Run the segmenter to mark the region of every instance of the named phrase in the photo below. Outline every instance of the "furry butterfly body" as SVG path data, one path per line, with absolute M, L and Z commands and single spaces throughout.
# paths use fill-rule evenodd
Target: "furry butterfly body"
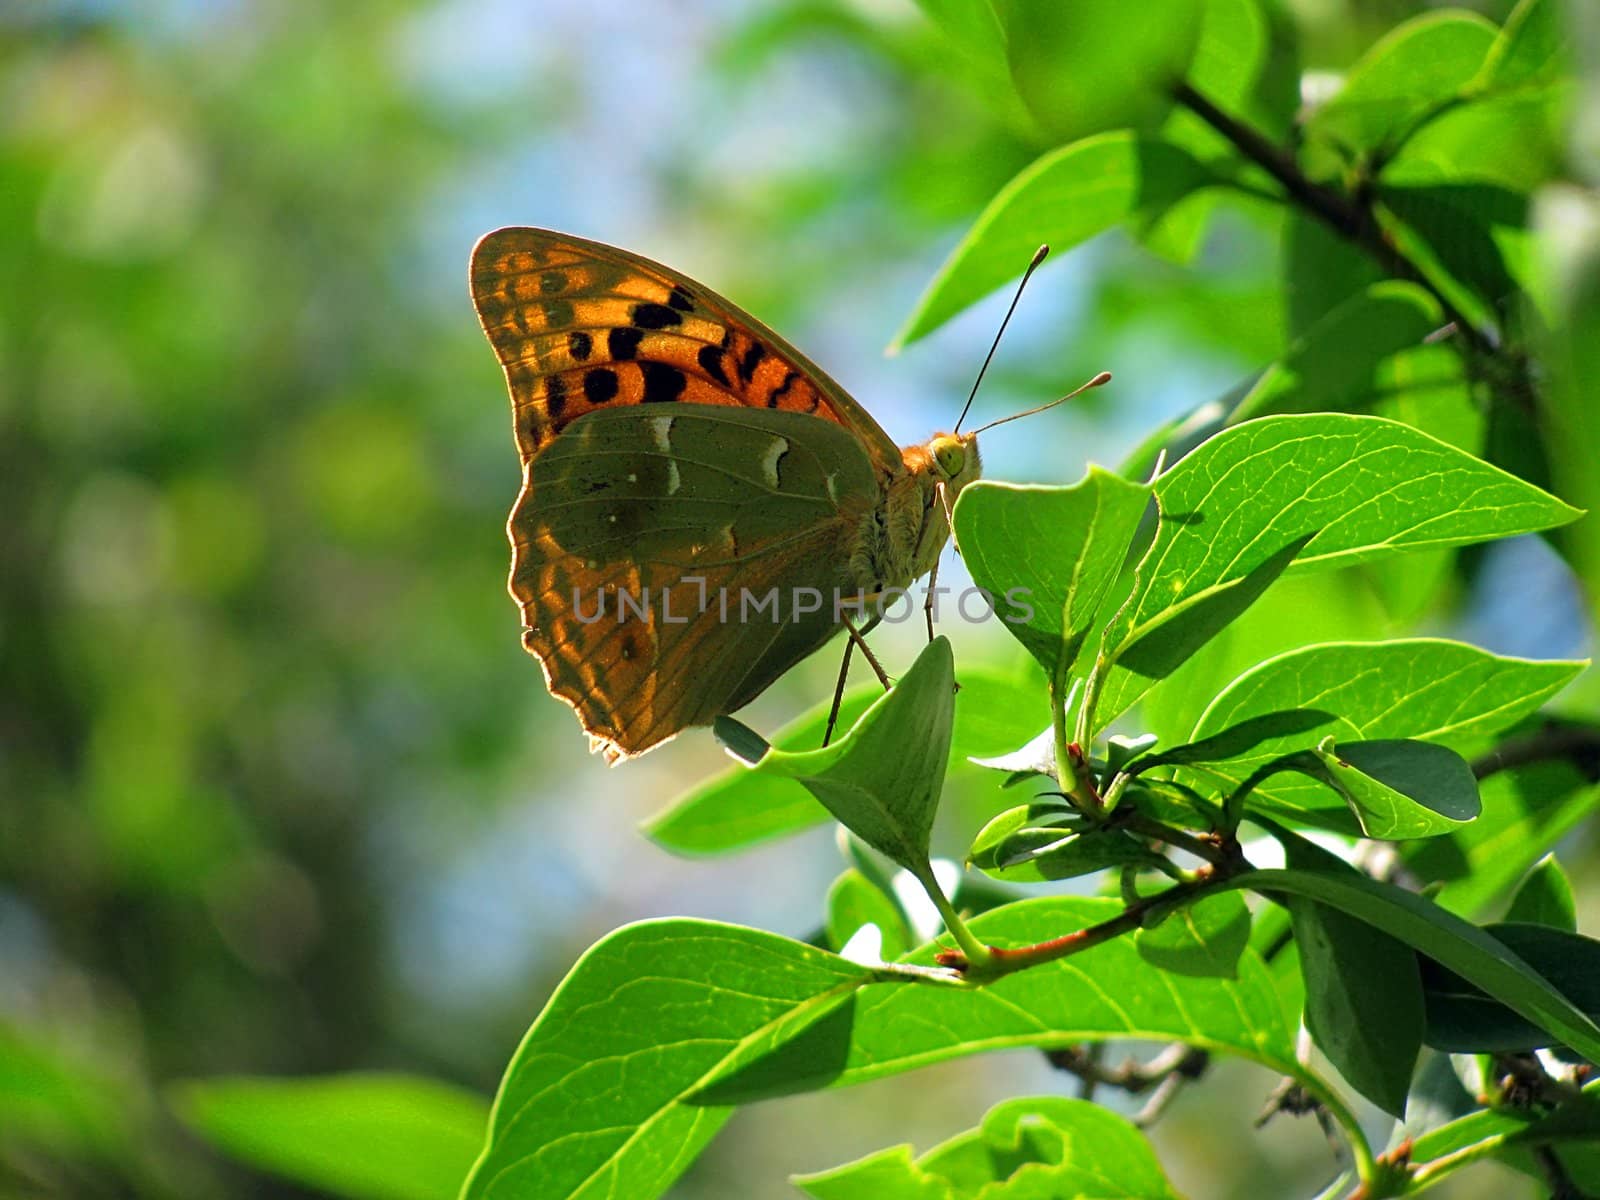
M 618 248 L 534 228 L 507 228 L 486 235 L 473 251 L 469 283 L 478 317 L 506 373 L 523 471 L 522 487 L 507 525 L 513 552 L 509 587 L 522 612 L 524 646 L 540 660 L 549 690 L 574 708 L 594 747 L 616 762 L 741 707 L 841 629 L 836 600 L 906 587 L 933 568 L 948 537 L 948 506 L 980 470 L 975 435 L 943 435 L 900 449 L 841 387 L 770 329 L 710 290 L 671 269 Z

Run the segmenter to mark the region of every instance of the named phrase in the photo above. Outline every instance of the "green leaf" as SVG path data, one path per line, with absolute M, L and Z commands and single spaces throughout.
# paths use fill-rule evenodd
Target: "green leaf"
M 1475 327 L 1492 328 L 1503 322 L 1509 299 L 1522 288 L 1529 269 L 1528 197 L 1503 185 L 1481 182 L 1380 186 L 1374 211 L 1383 234 L 1419 271 L 1424 279 Z
M 1389 739 L 1333 744 L 1331 737 L 1316 752 L 1325 780 L 1349 802 L 1366 837 L 1395 841 L 1434 836 L 1451 832 L 1477 817 L 1481 808 L 1476 780 L 1466 760 L 1445 746 L 1408 739 Z
M 1510 1009 L 1592 1060 L 1600 1053 L 1600 1027 L 1495 938 L 1421 896 L 1352 872 L 1339 874 L 1290 869 L 1248 871 L 1231 881 L 1229 886 L 1300 896 L 1353 916 L 1413 947 L 1505 1004 Z
M 1543 256 L 1537 292 L 1549 324 L 1535 344 L 1536 359 L 1547 373 L 1541 395 L 1539 421 L 1545 430 L 1554 489 L 1592 512 L 1600 510 L 1600 470 L 1585 435 L 1593 414 L 1593 381 L 1600 377 L 1600 191 L 1565 187 L 1545 200 L 1539 214 L 1539 237 L 1551 251 Z M 1556 544 L 1582 580 L 1600 579 L 1600 518 L 1592 517 L 1565 530 Z M 1591 626 L 1597 621 L 1597 595 L 1592 585 L 1585 587 Z
M 1344 304 L 1360 301 L 1356 311 L 1363 311 L 1372 303 L 1368 290 L 1384 278 L 1382 270 L 1368 255 L 1352 253 L 1350 243 L 1318 219 L 1296 210 L 1286 213 L 1283 228 L 1283 297 L 1287 310 L 1287 330 L 1292 340 L 1289 355 L 1295 354 L 1294 347 L 1304 345 L 1303 355 L 1327 340 L 1316 332 L 1317 323 Z M 1267 374 L 1279 376 L 1271 386 L 1283 390 L 1291 397 L 1309 388 L 1323 391 L 1321 373 L 1296 371 L 1276 363 Z M 1385 292 L 1383 306 L 1410 323 L 1412 318 L 1405 315 L 1403 293 Z M 1354 387 L 1347 384 L 1331 390 L 1332 394 L 1366 399 L 1372 389 L 1363 392 L 1358 378 Z M 1297 405 L 1302 411 L 1356 408 L 1357 403 L 1317 404 Z M 1317 365 L 1336 370 L 1341 378 L 1349 378 L 1343 363 L 1329 355 L 1329 361 Z M 1358 350 L 1361 361 L 1368 361 L 1364 345 L 1346 345 L 1345 350 Z M 1292 370 L 1294 384 L 1286 389 L 1282 375 Z M 1420 313 L 1428 309 L 1425 303 L 1415 300 L 1410 305 Z M 1387 331 L 1377 330 L 1380 336 L 1387 337 Z
M 1507 923 L 1536 924 L 1573 932 L 1577 931 L 1576 904 L 1571 883 L 1554 854 L 1546 854 L 1518 887 L 1504 918 Z
M 1171 88 L 1184 78 L 1199 42 L 1203 6 L 1199 0 L 1145 0 L 1138 21 L 1128 21 L 1126 9 L 1114 0 L 1081 0 L 1069 5 L 1056 0 L 1009 0 L 999 11 L 1005 30 L 1013 80 L 1020 96 L 1046 132 L 1062 143 L 1115 128 L 1153 129 L 1172 107 Z
M 1280 744 L 1287 740 L 1305 741 L 1304 735 L 1324 728 L 1336 719 L 1333 713 L 1321 709 L 1298 708 L 1247 717 L 1219 732 L 1144 758 L 1131 765 L 1133 772 L 1142 772 L 1158 766 L 1216 762 L 1242 758 L 1263 744 Z
M 1300 103 L 1296 38 L 1283 11 L 1275 4 L 1267 8 L 1258 0 L 1205 0 L 1199 41 L 1186 77 L 1189 86 L 1221 109 L 1275 141 L 1287 141 Z M 1219 188 L 1206 188 L 1194 191 L 1165 210 L 1133 223 L 1132 233 L 1153 253 L 1187 265 L 1203 245 L 1207 225 L 1224 193 Z M 1238 169 L 1236 147 L 1192 111 L 1180 105 L 1172 109 L 1160 130 L 1161 138 L 1228 174 Z
M 1398 939 L 1338 908 L 1291 894 L 1287 901 L 1303 981 L 1304 1024 L 1312 1037 L 1345 1079 L 1367 1098 L 1397 1117 L 1402 1117 L 1425 1025 L 1419 966 L 1415 954 Z M 1336 856 L 1304 839 L 1269 826 L 1280 838 L 1290 870 L 1340 882 L 1362 881 L 1366 878 Z
M 645 823 L 642 829 L 653 841 L 676 854 L 694 855 L 724 853 L 807 829 L 831 819 L 826 809 L 798 782 L 753 771 L 735 764 L 682 795 Z M 1014 748 L 1051 720 L 1042 688 L 1023 686 L 1015 675 L 965 668 L 959 674 L 960 690 L 956 697 L 950 761 L 952 768 L 965 769 L 969 757 L 997 754 Z M 821 746 L 829 704 L 823 702 L 773 736 L 772 744 L 786 751 L 802 751 Z M 839 729 L 848 729 L 884 692 L 876 683 L 847 693 L 841 709 Z
M 932 641 L 893 688 L 869 708 L 844 737 L 819 750 L 792 752 L 770 749 L 750 769 L 800 782 L 845 826 L 873 848 L 920 878 L 929 872 L 929 839 L 949 756 L 954 705 L 954 664 L 948 640 L 940 636 Z
M 1243 897 L 1234 891 L 1207 896 L 1195 904 L 1183 907 L 1152 928 L 1142 928 L 1135 934 L 1135 945 L 1141 957 L 1155 966 L 1182 975 L 1236 978 L 1239 959 L 1250 941 L 1251 917 Z
M 1252 605 L 1269 586 L 1280 577 L 1315 535 L 1307 533 L 1284 546 L 1239 578 L 1226 581 L 1125 639 L 1116 656 L 1121 675 L 1111 677 L 1111 685 L 1121 684 L 1125 691 L 1131 679 L 1138 679 L 1146 688 L 1182 667 L 1194 654 Z
M 1092 136 L 1042 155 L 1001 189 L 936 274 L 890 345 L 893 352 L 926 335 L 962 310 L 1021 274 L 1042 242 L 1059 254 L 1137 214 L 1151 219 L 1197 189 L 1219 182 L 1215 175 L 1185 151 L 1157 140 L 1121 131 Z
M 1397 1117 L 1402 1116 L 1424 1028 L 1423 998 L 1416 957 L 1407 946 L 1368 924 L 1331 907 L 1295 899 L 1290 904 L 1295 940 L 1305 984 L 1305 1025 L 1312 1038 L 1351 1086 L 1385 1111 Z
M 1446 323 L 1438 303 L 1419 285 L 1393 280 L 1375 283 L 1331 309 L 1293 342 L 1280 360 L 1269 366 L 1229 418 L 1230 425 L 1271 414 L 1369 409 L 1379 396 L 1382 365 L 1396 355 L 1421 345 L 1425 338 Z
M 1423 973 L 1428 1018 L 1427 1043 L 1441 1050 L 1467 1053 L 1529 1051 L 1557 1044 L 1550 1034 L 1450 971 L 1425 958 Z M 1508 922 L 1485 927 L 1484 932 L 1490 934 L 1592 1020 L 1600 1018 L 1600 941 L 1566 930 L 1545 925 Z
M 352 1074 L 317 1078 L 218 1078 L 180 1082 L 167 1089 L 173 1108 L 190 1128 L 233 1158 L 319 1191 L 360 1200 L 452 1200 L 483 1145 L 489 1118 L 489 1103 L 475 1094 L 431 1079 L 387 1074 Z
M 1467 644 L 1440 639 L 1413 639 L 1384 642 L 1343 642 L 1304 647 L 1262 662 L 1229 684 L 1198 719 L 1191 740 L 1204 745 L 1264 717 L 1288 711 L 1320 710 L 1337 715 L 1324 724 L 1259 742 L 1229 760 L 1199 761 L 1190 769 L 1219 789 L 1232 790 L 1271 760 L 1309 748 L 1326 735 L 1340 743 L 1404 738 L 1433 743 L 1467 753 L 1480 749 L 1489 736 L 1525 717 L 1577 676 L 1585 664 L 1567 661 L 1542 662 L 1498 656 Z M 1279 775 L 1255 788 L 1250 805 L 1347 830 L 1352 828 L 1342 805 L 1319 784 L 1300 777 Z
M 1136 839 L 1117 829 L 1092 829 L 1081 833 L 1068 828 L 1039 825 L 1021 826 L 998 838 L 992 824 L 981 833 L 978 841 L 988 843 L 981 848 L 976 843 L 970 856 L 971 865 L 994 878 L 1010 882 L 1045 882 L 1084 876 L 1111 866 L 1152 865 L 1163 861 Z
M 1443 907 L 1467 915 L 1479 915 L 1511 889 L 1539 858 L 1600 806 L 1600 793 L 1591 777 L 1572 762 L 1549 759 L 1494 772 L 1479 782 L 1485 813 L 1476 821 L 1455 834 L 1405 847 L 1403 852 L 1408 868 L 1425 881 L 1445 883 L 1436 898 Z
M 1143 961 L 1130 938 L 1119 938 L 1051 964 L 1007 976 L 976 990 L 876 983 L 764 1059 L 725 1077 L 701 1099 L 708 1103 L 741 1103 L 768 1096 L 861 1082 L 970 1053 L 1026 1046 L 1058 1048 L 1086 1041 L 1120 1038 L 1178 1040 L 1207 1049 L 1232 1052 L 1296 1076 L 1293 1029 L 1282 1010 L 1270 975 L 1254 950 L 1240 956 L 1237 979 L 1176 977 Z M 990 944 L 1019 946 L 1066 934 L 1116 916 L 1123 907 L 1114 900 L 1062 896 L 1024 900 L 984 913 L 969 922 L 974 935 Z M 931 964 L 940 944 L 921 947 L 907 961 Z
M 1477 1111 L 1418 1136 L 1413 1143 L 1411 1161 L 1416 1164 L 1430 1163 L 1476 1146 L 1528 1146 L 1578 1140 L 1600 1140 L 1600 1083 L 1592 1083 L 1577 1097 L 1545 1116 L 1535 1109 L 1510 1107 Z
M 1202 6 L 1201 25 L 1195 52 L 1187 72 L 1187 82 L 1214 104 L 1231 114 L 1242 115 L 1260 78 L 1268 56 L 1271 31 L 1268 17 L 1256 0 L 1206 0 Z
M 898 1147 L 823 1173 L 795 1178 L 794 1183 L 817 1200 L 876 1200 L 880 1197 L 907 1197 L 924 1200 L 982 1195 L 987 1200 L 1177 1200 L 1144 1136 L 1128 1120 L 1090 1102 L 1059 1097 L 1028 1097 L 1009 1100 L 988 1111 L 979 1129 L 957 1135 L 912 1163 L 909 1147 Z
M 1576 89 L 1560 5 L 1550 0 L 1522 0 L 1508 19 L 1474 79 L 1460 90 L 1460 103 L 1443 107 L 1405 141 L 1381 177 L 1386 184 L 1476 181 L 1500 184 L 1518 192 L 1530 192 L 1559 172 L 1565 152 L 1567 115 Z
M 1478 74 L 1499 32 L 1492 23 L 1475 14 L 1456 11 L 1422 15 L 1398 25 L 1373 46 L 1350 71 L 1340 92 L 1314 112 L 1306 124 L 1306 137 L 1329 140 L 1353 156 L 1379 153 L 1401 137 L 1424 115 L 1455 98 Z
M 1007 845 L 1015 835 L 1033 829 L 1048 838 L 1057 838 L 1067 831 L 1078 828 L 1077 811 L 1071 804 L 1060 800 L 1038 799 L 1002 812 L 987 822 L 974 839 L 967 855 L 967 864 L 974 866 L 995 866 L 1007 856 Z
M 1552 0 L 1521 0 L 1508 18 L 1495 44 L 1483 63 L 1482 71 L 1472 90 L 1478 94 L 1533 88 L 1557 82 L 1568 70 L 1571 61 L 1560 7 Z
M 1297 572 L 1381 559 L 1411 550 L 1461 544 L 1545 528 L 1572 520 L 1578 513 L 1551 495 L 1408 426 L 1372 416 L 1322 414 L 1265 418 L 1229 428 L 1189 454 L 1154 484 L 1161 514 L 1154 540 L 1139 564 L 1132 594 L 1105 631 L 1095 669 L 1096 715 L 1100 727 L 1129 707 L 1155 680 L 1122 660 L 1126 650 L 1242 581 L 1300 539 L 1311 536 L 1291 568 Z
M 489 1140 L 462 1193 L 463 1200 L 511 1200 L 537 1194 L 541 1200 L 590 1200 L 618 1196 L 647 1200 L 663 1193 L 729 1116 L 729 1109 L 686 1102 L 688 1096 L 718 1073 L 771 1053 L 773 1047 L 839 1007 L 871 974 L 826 952 L 765 932 L 704 921 L 671 918 L 625 926 L 589 948 L 553 995 L 507 1066 L 491 1120 Z
M 826 927 L 830 944 L 835 951 L 841 950 L 860 929 L 869 924 L 876 926 L 882 936 L 880 957 L 890 960 L 900 957 L 910 948 L 910 934 L 900 910 L 888 896 L 859 870 L 852 868 L 843 872 L 831 885 L 826 898 Z
M 955 1200 L 949 1181 L 940 1176 L 928 1173 L 914 1162 L 910 1145 L 902 1145 L 878 1152 L 831 1170 L 805 1175 L 791 1176 L 791 1182 L 801 1191 L 818 1200 Z
M 1128 482 L 1092 464 L 1084 480 L 1069 487 L 1029 487 L 980 481 L 964 489 L 955 507 L 954 522 L 958 546 L 975 581 L 996 596 L 1016 597 L 1026 603 L 1030 614 L 1025 621 L 1006 620 L 1006 627 L 1044 667 L 1047 677 L 1059 685 L 1075 662 L 1112 583 L 1124 561 L 1150 498 L 1150 487 Z
M 1012 89 L 1007 58 L 1005 33 L 991 0 L 916 0 L 917 5 L 934 24 L 940 28 L 959 51 L 986 90 L 1009 94 Z
M 1430 258 L 1460 286 L 1472 288 L 1481 303 L 1501 306 L 1512 291 L 1520 288 L 1527 274 L 1527 227 L 1530 222 L 1530 203 L 1527 194 L 1494 182 L 1466 182 L 1423 184 L 1382 184 L 1377 190 L 1380 221 L 1393 217 L 1428 243 Z
M 1567 86 L 1555 85 L 1540 90 L 1491 95 L 1448 109 L 1413 133 L 1379 177 L 1384 187 L 1448 185 L 1467 182 L 1497 185 L 1519 193 L 1530 193 L 1560 174 L 1565 150 L 1565 120 L 1571 99 L 1570 80 Z
M 133 1143 L 149 1119 L 149 1104 L 141 1091 L 109 1069 L 103 1056 L 71 1053 L 44 1040 L 38 1033 L 0 1019 L 0 1127 L 16 1138 L 57 1149 L 69 1148 L 74 1152 L 119 1153 Z

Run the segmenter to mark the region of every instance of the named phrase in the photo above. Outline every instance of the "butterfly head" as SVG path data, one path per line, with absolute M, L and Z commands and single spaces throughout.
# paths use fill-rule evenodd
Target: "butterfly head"
M 938 433 L 926 445 L 928 468 L 933 479 L 945 485 L 951 500 L 968 483 L 978 478 L 981 472 L 981 465 L 976 434 L 956 434 Z

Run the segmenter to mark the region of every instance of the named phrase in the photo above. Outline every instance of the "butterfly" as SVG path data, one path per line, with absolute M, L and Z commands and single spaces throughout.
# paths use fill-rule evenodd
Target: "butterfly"
M 592 745 L 613 762 L 643 753 L 679 733 L 739 709 L 836 634 L 852 610 L 835 602 L 904 588 L 937 566 L 956 495 L 981 473 L 976 434 L 936 434 L 925 443 L 899 448 L 858 402 L 788 342 L 716 292 L 661 264 L 617 247 L 536 228 L 509 227 L 484 235 L 472 252 L 469 283 L 476 313 L 507 377 L 523 477 L 507 526 L 512 549 L 509 590 L 521 609 L 524 647 L 541 662 L 549 691 L 573 708 Z

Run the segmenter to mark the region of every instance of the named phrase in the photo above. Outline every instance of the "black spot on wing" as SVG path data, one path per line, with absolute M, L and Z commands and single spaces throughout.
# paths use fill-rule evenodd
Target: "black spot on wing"
M 748 384 L 752 381 L 755 371 L 766 356 L 766 348 L 759 342 L 753 342 L 741 358 L 738 364 L 738 374 L 743 383 Z
M 547 271 L 540 276 L 540 290 L 546 294 L 554 294 L 563 291 L 566 285 L 566 278 L 563 272 L 557 271 Z
M 614 327 L 609 331 L 607 342 L 609 353 L 616 360 L 630 360 L 634 358 L 643 335 L 643 330 L 631 327 Z
M 568 338 L 568 349 L 571 356 L 575 361 L 581 362 L 587 360 L 592 350 L 592 342 L 590 334 L 586 331 L 576 330 L 569 333 Z
M 681 324 L 682 318 L 679 312 L 665 305 L 649 302 L 641 302 L 634 306 L 631 313 L 631 323 L 641 329 L 661 329 Z
M 596 368 L 585 373 L 583 380 L 583 387 L 586 400 L 591 404 L 597 405 L 606 403 L 615 398 L 619 389 L 618 377 L 614 371 L 603 368 Z
M 680 311 L 690 311 L 694 308 L 695 302 L 691 293 L 681 284 L 675 284 L 668 302 L 671 307 Z
M 798 377 L 794 369 L 788 370 L 782 383 L 769 394 L 766 403 L 769 408 L 775 408 L 779 407 L 781 399 Z
M 684 391 L 686 384 L 686 377 L 683 371 L 667 363 L 647 361 L 640 364 L 644 382 L 643 403 L 659 403 L 676 401 Z
M 559 375 L 550 375 L 545 378 L 545 403 L 546 413 L 550 421 L 558 421 L 565 407 L 565 385 Z
M 723 357 L 722 350 L 716 346 L 706 345 L 701 348 L 697 355 L 697 360 L 700 366 L 712 380 L 724 386 L 729 386 L 729 381 L 723 365 Z
M 564 300 L 551 299 L 540 302 L 546 323 L 546 328 L 553 330 L 568 327 L 574 324 L 574 311 L 571 303 Z

